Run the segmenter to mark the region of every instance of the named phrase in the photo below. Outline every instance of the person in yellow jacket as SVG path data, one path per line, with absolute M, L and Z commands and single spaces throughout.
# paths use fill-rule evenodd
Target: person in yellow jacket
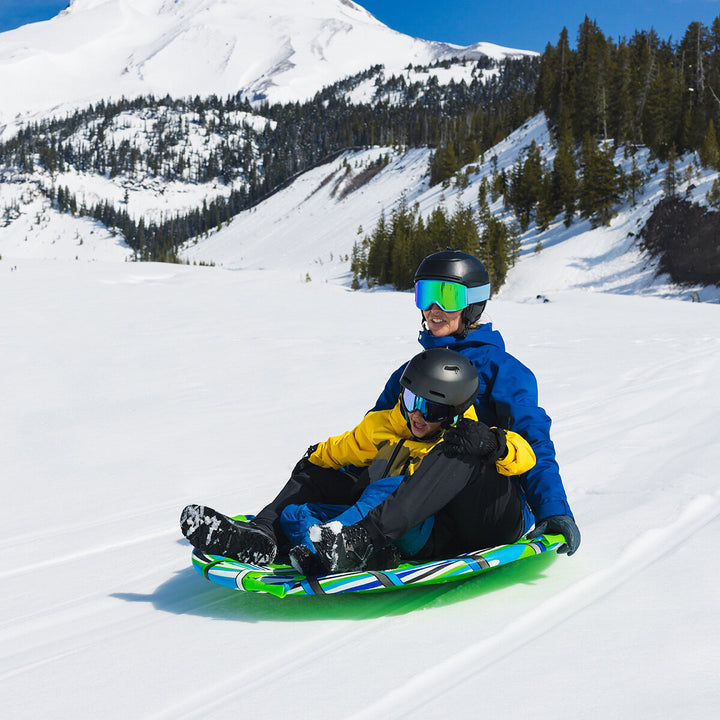
M 439 557 L 516 540 L 523 531 L 523 501 L 512 478 L 528 471 L 536 461 L 530 445 L 518 434 L 478 423 L 473 406 L 478 389 L 477 371 L 466 357 L 445 347 L 422 352 L 409 361 L 401 378 L 402 392 L 394 408 L 370 412 L 355 428 L 309 449 L 278 496 L 249 523 L 239 523 L 205 506 L 187 505 L 181 517 L 182 531 L 196 548 L 258 564 L 272 562 L 278 549 L 278 537 L 296 567 L 306 574 L 392 565 L 402 556 Z M 360 475 L 349 469 L 366 468 Z

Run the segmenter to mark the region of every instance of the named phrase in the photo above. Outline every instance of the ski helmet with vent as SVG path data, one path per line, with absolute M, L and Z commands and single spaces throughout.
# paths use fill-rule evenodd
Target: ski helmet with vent
M 421 262 L 414 276 L 416 304 L 421 310 L 427 310 L 432 304 L 436 304 L 443 310 L 447 312 L 463 310 L 462 320 L 466 329 L 478 321 L 490 296 L 490 277 L 484 265 L 477 257 L 459 250 L 450 248 L 428 256 Z
M 447 348 L 433 348 L 414 356 L 407 364 L 400 378 L 400 383 L 403 388 L 401 399 L 402 408 L 406 416 L 414 410 L 420 410 L 427 422 L 441 422 L 444 428 L 455 423 L 475 401 L 479 386 L 477 370 L 466 356 Z

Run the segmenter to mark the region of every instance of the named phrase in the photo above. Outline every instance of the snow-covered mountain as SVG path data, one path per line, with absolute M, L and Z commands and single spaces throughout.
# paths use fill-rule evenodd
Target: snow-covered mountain
M 14 107 L 20 120 L 101 99 L 145 93 L 179 95 L 237 93 L 239 81 L 247 93 L 274 100 L 300 98 L 380 61 L 409 84 L 435 73 L 439 83 L 484 81 L 499 71 L 483 62 L 456 63 L 450 67 L 411 65 L 464 55 L 502 57 L 518 52 L 480 44 L 465 48 L 418 40 L 391 31 L 360 6 L 345 0 L 314 0 L 297 4 L 288 0 L 74 0 L 58 18 L 0 35 L 0 114 Z M 61 141 L 71 156 L 88 147 L 123 147 L 140 155 L 175 143 L 183 168 L 170 177 L 162 166 L 151 173 L 141 162 L 134 171 L 100 169 L 69 160 L 53 169 L 41 163 L 27 173 L 9 165 L 0 182 L 0 259 L 124 260 L 133 256 L 114 223 L 100 224 L 81 214 L 63 212 L 56 189 L 72 195 L 79 207 L 96 208 L 106 204 L 148 224 L 184 215 L 244 187 L 252 166 L 244 167 L 228 181 L 198 179 L 198 168 L 215 148 L 245 132 L 237 123 L 263 128 L 269 119 L 237 111 L 236 130 L 218 134 L 221 118 L 209 108 L 210 124 L 200 124 L 193 108 L 176 108 L 169 102 L 154 108 L 135 108 L 111 117 L 106 114 L 80 125 Z M 401 198 L 418 205 L 426 217 L 438 206 L 450 211 L 458 202 L 478 210 L 478 190 L 498 172 L 511 174 L 533 141 L 541 149 L 543 165 L 551 167 L 555 151 L 543 115 L 538 116 L 468 166 L 449 184 L 430 187 L 427 171 L 432 152 L 429 148 L 374 147 L 350 151 L 299 176 L 283 190 L 208 232 L 196 232 L 181 254 L 182 259 L 243 269 L 265 267 L 270 256 L 275 266 L 291 268 L 303 277 L 349 281 L 349 257 L 355 242 L 374 227 L 381 213 L 390 213 Z M 719 297 L 717 287 L 673 287 L 654 274 L 657 264 L 640 250 L 636 238 L 661 196 L 662 163 L 651 162 L 643 149 L 631 160 L 619 150 L 614 163 L 627 174 L 634 159 L 646 170 L 647 190 L 637 206 L 621 202 L 610 228 L 594 228 L 586 221 L 576 221 L 567 229 L 559 219 L 539 235 L 533 223 L 521 237 L 525 255 L 506 281 L 518 293 L 553 292 L 572 273 L 578 286 L 617 292 L 660 294 L 712 301 Z M 718 173 L 702 169 L 696 157 L 689 155 L 679 160 L 680 193 L 702 205 Z M 536 249 L 556 256 L 562 282 L 547 277 L 535 284 Z M 341 91 L 350 103 L 368 102 L 377 80 L 372 77 Z M 508 224 L 514 219 L 497 197 L 490 210 Z M 370 168 L 382 158 L 390 163 L 368 181 Z M 248 156 L 261 155 L 250 141 Z
M 309 99 L 321 88 L 379 63 L 394 73 L 408 66 L 457 57 L 477 58 L 535 54 L 482 42 L 464 47 L 412 38 L 388 28 L 357 3 L 346 0 L 114 0 L 71 0 L 69 7 L 53 19 L 0 34 L 0 129 L 17 118 L 54 114 L 101 100 L 147 95 L 180 97 L 215 94 L 225 96 L 240 92 L 254 101 L 284 102 Z

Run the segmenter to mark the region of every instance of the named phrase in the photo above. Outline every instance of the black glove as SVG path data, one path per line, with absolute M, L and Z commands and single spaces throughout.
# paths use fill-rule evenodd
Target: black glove
M 534 529 L 527 536 L 528 539 L 533 539 L 538 537 L 543 534 L 562 534 L 567 542 L 560 546 L 557 551 L 559 553 L 567 553 L 569 557 L 578 549 L 581 539 L 580 532 L 573 518 L 568 515 L 554 515 L 546 518 L 539 522 Z
M 504 431 L 494 428 L 490 428 L 481 422 L 463 418 L 453 427 L 447 430 L 440 445 L 440 449 L 447 457 L 465 459 L 474 461 L 493 462 L 507 454 L 507 448 Z

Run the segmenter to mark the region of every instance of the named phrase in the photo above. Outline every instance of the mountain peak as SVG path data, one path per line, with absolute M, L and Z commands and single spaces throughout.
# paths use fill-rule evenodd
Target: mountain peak
M 183 97 L 214 94 L 225 96 L 240 92 L 252 101 L 285 102 L 306 100 L 327 85 L 378 64 L 395 73 L 410 64 L 425 64 L 448 58 L 531 54 L 480 43 L 468 48 L 416 39 L 392 30 L 357 3 L 347 0 L 132 0 L 71 0 L 69 7 L 53 19 L 0 34 L 0 128 L 16 119 L 60 113 L 101 100 L 147 95 Z

